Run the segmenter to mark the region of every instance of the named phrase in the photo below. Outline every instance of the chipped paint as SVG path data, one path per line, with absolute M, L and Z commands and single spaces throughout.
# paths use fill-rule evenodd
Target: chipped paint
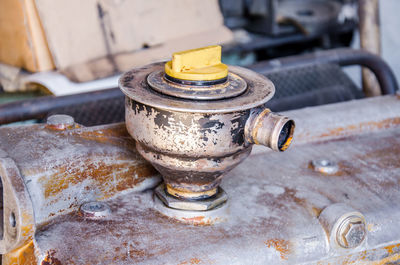
M 271 240 L 267 240 L 265 243 L 268 248 L 273 248 L 280 253 L 281 260 L 282 259 L 287 260 L 287 256 L 290 254 L 289 243 L 287 240 L 281 239 L 269 239 Z

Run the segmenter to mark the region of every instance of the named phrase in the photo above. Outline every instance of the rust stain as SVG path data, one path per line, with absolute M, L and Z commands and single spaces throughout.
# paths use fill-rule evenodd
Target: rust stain
M 356 157 L 360 160 L 364 161 L 368 161 L 368 166 L 372 168 L 374 167 L 381 168 L 386 170 L 395 169 L 400 167 L 400 160 L 398 159 L 400 155 L 400 141 L 396 138 L 387 137 L 380 140 L 385 142 L 389 144 L 383 148 L 379 148 L 379 144 L 376 149 L 371 152 Z
M 400 242 L 399 244 L 397 244 L 389 246 L 384 247 L 384 249 L 386 249 L 389 255 L 391 255 L 397 252 L 399 252 L 400 248 L 399 250 L 400 246 Z M 395 250 L 397 251 L 394 251 Z
M 25 212 L 22 212 L 21 217 L 21 219 L 24 221 L 21 223 L 28 223 L 27 225 L 21 226 L 21 236 L 25 238 L 25 242 L 27 242 L 27 243 L 32 240 L 32 237 L 34 233 L 34 227 L 32 223 L 33 221 L 33 217 Z
M 314 207 L 313 205 L 312 209 L 312 213 L 313 211 L 314 216 L 319 217 L 319 216 L 321 213 L 323 209 L 322 208 Z
M 116 161 L 120 160 L 124 160 L 128 162 L 117 163 L 111 163 L 99 162 L 93 163 L 92 159 L 88 158 L 83 161 L 73 161 L 56 169 L 56 173 L 51 176 L 42 177 L 40 180 L 44 186 L 44 195 L 46 199 L 52 196 L 55 196 L 62 192 L 70 186 L 79 184 L 84 182 L 84 180 L 91 179 L 94 183 L 90 186 L 94 186 L 102 191 L 104 197 L 102 199 L 110 198 L 111 197 L 118 192 L 134 187 L 145 179 L 157 174 L 154 168 L 150 166 L 147 162 L 143 162 L 136 165 L 132 165 L 135 161 L 123 157 L 115 158 Z M 81 166 L 83 163 L 85 166 Z
M 32 265 L 37 264 L 36 258 L 35 255 L 35 248 L 32 240 L 29 243 L 25 245 L 20 248 L 6 254 L 2 255 L 2 265 Z
M 127 131 L 124 123 L 120 123 L 118 124 L 112 125 L 106 128 L 96 129 L 96 127 L 89 128 L 82 128 L 82 130 L 75 130 L 70 133 L 75 136 L 84 139 L 98 142 L 99 143 L 106 143 L 116 145 L 120 145 L 124 146 L 128 145 L 132 146 L 133 150 L 135 149 L 135 142 L 132 138 Z
M 197 226 L 209 226 L 216 222 L 220 220 L 220 218 L 210 219 L 211 218 L 206 218 L 203 216 L 198 216 L 189 218 L 182 217 L 182 222 L 189 224 L 191 224 Z
M 345 127 L 337 127 L 339 128 L 332 129 L 325 133 L 323 133 L 316 137 L 317 138 L 339 137 L 344 136 L 351 134 L 355 132 L 370 131 L 376 129 L 386 129 L 391 128 L 395 126 L 400 125 L 400 118 L 396 117 L 397 118 L 393 118 L 387 119 L 377 122 L 374 121 L 366 122 L 354 125 L 350 125 Z
M 290 252 L 289 246 L 289 242 L 283 239 L 271 239 L 264 242 L 267 246 L 269 248 L 273 247 L 274 249 L 280 253 L 281 260 L 282 259 L 287 260 L 287 257 Z
M 200 264 L 201 262 L 201 260 L 197 258 L 191 258 L 189 261 L 185 261 L 178 264 L 179 265 L 193 265 Z
M 31 236 L 33 235 L 34 228 L 33 230 L 33 224 L 28 224 L 30 225 L 22 226 L 21 229 L 21 235 L 24 237 L 29 237 L 31 240 Z
M 80 128 L 80 125 L 77 124 L 73 125 L 57 124 L 53 124 L 49 125 L 45 125 L 46 128 L 52 130 L 59 131 L 63 131 L 68 129 L 69 130 L 73 129 Z
M 338 165 L 338 170 L 337 172 L 333 174 L 329 174 L 315 171 L 313 166 L 311 161 L 310 163 L 309 161 L 308 168 L 309 169 L 316 174 L 329 177 L 342 176 L 351 176 L 356 174 L 361 173 L 361 169 L 355 167 L 346 161 L 340 161 L 336 164 Z
M 61 265 L 61 262 L 56 258 L 54 256 L 56 252 L 56 251 L 53 250 L 49 250 L 44 258 L 41 262 L 41 265 Z
M 397 264 L 400 259 L 400 253 L 398 253 L 400 249 L 400 243 L 393 245 L 371 250 L 367 250 L 351 255 L 343 257 L 339 257 L 328 261 L 321 261 L 317 264 L 331 264 L 354 265 L 380 265 Z M 381 249 L 387 250 L 386 254 L 382 254 Z

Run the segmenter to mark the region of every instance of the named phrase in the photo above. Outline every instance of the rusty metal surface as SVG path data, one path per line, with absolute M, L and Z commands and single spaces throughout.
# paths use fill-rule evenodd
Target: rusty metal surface
M 284 151 L 290 144 L 294 128 L 294 122 L 288 118 L 272 113 L 262 105 L 271 98 L 276 89 L 270 80 L 254 72 L 238 67 L 230 67 L 227 81 L 222 84 L 207 87 L 191 85 L 174 84 L 164 79 L 163 64 L 157 63 L 132 70 L 122 75 L 119 81 L 121 90 L 126 94 L 125 110 L 126 110 L 125 120 L 128 132 L 137 142 L 136 147 L 138 152 L 160 172 L 166 185 L 168 194 L 184 199 L 193 200 L 200 200 L 210 198 L 215 195 L 222 178 L 226 174 L 245 159 L 250 154 L 253 143 L 266 146 L 278 151 Z M 177 90 L 170 90 L 176 86 Z
M 25 253 L 24 258 L 43 264 L 295 264 L 299 263 L 314 264 L 388 264 L 400 260 L 400 232 L 398 228 L 400 209 L 397 203 L 400 199 L 400 120 L 400 100 L 394 96 L 386 96 L 320 107 L 309 108 L 297 111 L 297 115 L 304 118 L 295 121 L 300 129 L 298 142 L 287 153 L 280 153 L 256 151 L 240 165 L 231 171 L 230 175 L 222 181 L 222 186 L 229 196 L 229 210 L 225 221 L 214 223 L 197 216 L 191 224 L 178 222 L 163 215 L 156 210 L 152 191 L 125 193 L 107 200 L 111 214 L 99 220 L 86 219 L 74 210 L 57 216 L 40 224 L 36 229 L 33 243 L 15 252 L 3 256 L 3 264 L 11 264 Z M 368 232 L 361 246 L 351 249 L 333 247 L 327 236 L 327 232 L 318 218 L 323 209 L 336 203 L 344 203 L 364 215 Z M 314 170 L 310 165 L 310 161 L 324 157 L 336 162 L 339 168 L 336 173 L 328 175 Z M 127 145 L 121 150 L 130 150 L 131 146 Z M 100 172 L 104 176 L 111 177 L 105 172 Z
M 0 165 L 7 168 L 14 163 L 20 176 L 19 180 L 24 182 L 21 186 L 22 191 L 28 193 L 32 202 L 33 212 L 36 224 L 43 223 L 58 215 L 76 210 L 83 201 L 92 200 L 104 200 L 120 194 L 125 191 L 140 190 L 154 186 L 159 180 L 158 173 L 135 151 L 134 142 L 127 132 L 124 124 L 109 125 L 87 128 L 83 127 L 74 129 L 58 130 L 47 128 L 45 124 L 0 128 L 0 146 L 2 157 Z M 6 195 L 8 186 L 5 182 L 5 174 L 2 175 L 3 188 Z M 8 205 L 7 201 L 3 202 Z
M 219 185 L 223 173 L 227 172 L 238 164 L 250 154 L 251 145 L 245 141 L 244 128 L 250 111 L 246 110 L 238 112 L 214 114 L 188 113 L 162 110 L 126 99 L 126 125 L 129 132 L 137 142 L 136 147 L 139 153 L 147 160 L 163 175 L 164 181 L 174 189 L 200 193 L 214 189 Z

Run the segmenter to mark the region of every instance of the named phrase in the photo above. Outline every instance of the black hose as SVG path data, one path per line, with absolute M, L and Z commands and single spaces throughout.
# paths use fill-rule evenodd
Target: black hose
M 341 66 L 360 65 L 369 68 L 376 76 L 380 86 L 382 94 L 394 94 L 398 89 L 398 84 L 395 76 L 389 65 L 380 57 L 366 51 L 346 48 L 339 48 L 341 49 L 336 49 L 324 51 L 320 51 L 308 54 L 286 57 L 258 63 L 249 67 L 251 69 L 262 74 L 266 74 L 277 71 L 280 71 L 291 68 L 295 68 L 309 65 L 330 63 L 333 64 L 337 64 Z
M 98 91 L 57 97 L 55 96 L 48 96 L 13 102 L 0 105 L 0 124 L 5 124 L 24 120 L 45 118 L 50 111 L 59 108 L 81 105 L 102 100 L 109 100 L 124 96 L 119 88 L 112 88 L 110 89 L 102 90 Z

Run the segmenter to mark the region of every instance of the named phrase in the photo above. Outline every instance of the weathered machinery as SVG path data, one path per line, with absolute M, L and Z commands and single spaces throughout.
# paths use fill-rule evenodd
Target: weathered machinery
M 263 105 L 273 94 L 273 85 L 268 79 L 241 68 L 223 66 L 218 59 L 218 46 L 179 54 L 167 65 L 155 64 L 128 72 L 120 79 L 121 88 L 126 95 L 126 123 L 86 127 L 77 124 L 72 117 L 65 115 L 50 116 L 46 124 L 40 124 L 0 128 L 0 171 L 3 198 L 1 251 L 3 264 L 273 264 L 388 264 L 400 260 L 400 232 L 397 228 L 400 217 L 400 209 L 396 203 L 400 198 L 400 165 L 399 154 L 400 98 L 392 95 L 290 111 L 284 114 L 296 121 L 296 133 L 292 148 L 286 152 L 276 152 L 253 144 L 267 145 L 274 150 L 283 151 L 291 142 L 295 123 L 289 118 L 271 113 Z M 199 76 L 185 79 L 185 71 Z M 176 67 L 180 62 L 187 67 Z
M 263 106 L 274 95 L 274 86 L 267 78 L 239 67 L 229 67 L 221 62 L 221 46 L 212 46 L 204 48 L 175 53 L 172 60 L 166 63 L 160 63 L 133 70 L 123 75 L 120 81 L 120 87 L 126 95 L 126 127 L 136 141 L 136 150 L 162 174 L 164 182 L 156 191 L 158 196 L 168 208 L 183 210 L 211 210 L 224 204 L 228 198 L 219 185 L 223 176 L 241 162 L 250 154 L 253 144 L 265 145 L 276 151 L 284 151 L 289 145 L 292 139 L 294 128 L 294 122 L 286 117 L 275 114 Z M 175 215 L 179 215 L 182 211 L 176 211 Z

